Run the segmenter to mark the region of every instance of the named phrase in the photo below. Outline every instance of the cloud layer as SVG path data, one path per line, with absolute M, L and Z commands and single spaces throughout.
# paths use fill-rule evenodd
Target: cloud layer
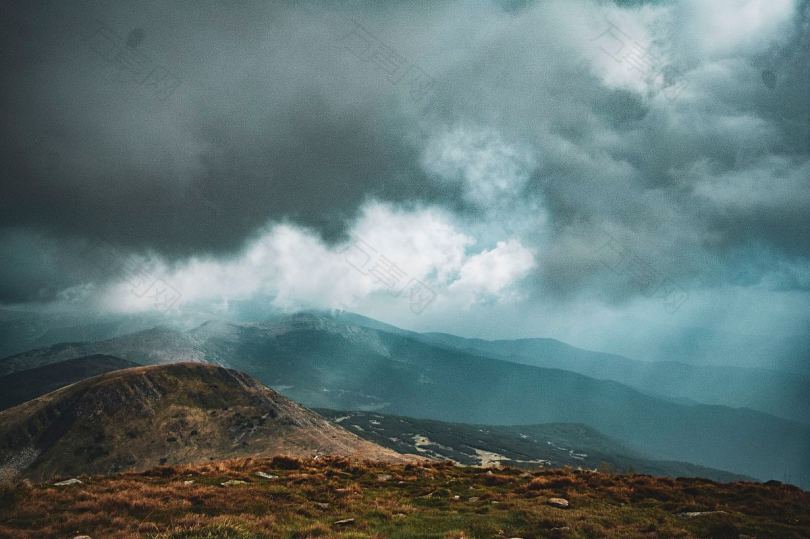
M 558 0 L 546 2 L 468 2 L 380 5 L 368 1 L 338 4 L 251 3 L 83 3 L 74 9 L 44 1 L 4 7 L 3 35 L 5 84 L 0 97 L 6 123 L 0 156 L 6 165 L 0 209 L 0 301 L 7 304 L 84 303 L 107 309 L 143 309 L 143 298 L 123 291 L 132 285 L 115 265 L 101 267 L 83 254 L 99 238 L 178 289 L 185 303 L 218 303 L 265 294 L 280 308 L 358 306 L 385 313 L 386 284 L 353 268 L 346 255 L 360 240 L 437 294 L 431 306 L 438 313 L 460 312 L 469 333 L 482 325 L 474 310 L 533 312 L 537 323 L 552 309 L 578 317 L 584 309 L 621 313 L 650 305 L 665 321 L 684 304 L 733 289 L 758 290 L 758 302 L 788 292 L 800 305 L 807 300 L 810 247 L 810 65 L 810 6 L 801 0 L 616 2 Z M 694 312 L 695 323 L 712 324 Z

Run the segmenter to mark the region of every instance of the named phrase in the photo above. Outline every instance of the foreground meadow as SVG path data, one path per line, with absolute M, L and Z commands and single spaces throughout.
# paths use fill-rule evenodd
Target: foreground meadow
M 157 468 L 148 472 L 80 478 L 65 485 L 22 483 L 1 488 L 0 495 L 0 538 L 71 538 L 84 535 L 96 539 L 141 537 L 154 539 L 316 537 L 374 538 L 549 537 L 758 537 L 810 537 L 810 493 L 774 482 L 721 484 L 701 479 L 674 479 L 563 469 L 534 471 L 461 467 L 446 463 L 424 462 L 392 465 L 333 458 L 297 459 L 279 457 L 231 460 L 186 466 Z

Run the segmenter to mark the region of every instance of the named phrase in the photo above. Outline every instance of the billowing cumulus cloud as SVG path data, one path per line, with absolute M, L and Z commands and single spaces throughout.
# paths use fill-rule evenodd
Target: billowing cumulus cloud
M 349 241 L 330 246 L 314 232 L 291 224 L 276 224 L 260 231 L 236 256 L 224 261 L 213 257 L 197 258 L 171 268 L 161 259 L 138 259 L 131 261 L 147 277 L 142 281 L 159 281 L 177 291 L 178 298 L 169 308 L 180 311 L 187 305 L 213 304 L 220 305 L 261 297 L 282 310 L 313 308 L 344 309 L 357 305 L 372 297 L 398 297 L 416 281 L 446 308 L 463 309 L 480 302 L 509 302 L 511 294 L 519 294 L 521 281 L 535 265 L 532 253 L 517 240 L 503 240 L 490 249 L 475 246 L 477 240 L 460 231 L 451 216 L 441 209 L 421 208 L 410 211 L 397 210 L 388 205 L 372 202 L 362 208 L 358 219 L 349 231 Z M 101 306 L 112 311 L 124 312 L 153 310 L 156 306 L 154 295 L 138 290 L 138 281 L 127 274 L 126 278 L 112 281 L 99 291 Z

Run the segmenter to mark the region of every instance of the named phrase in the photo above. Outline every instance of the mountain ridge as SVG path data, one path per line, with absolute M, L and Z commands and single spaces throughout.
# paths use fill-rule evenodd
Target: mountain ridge
M 702 365 L 676 361 L 646 361 L 615 354 L 590 350 L 574 346 L 554 338 L 538 337 L 514 339 L 493 339 L 467 338 L 439 332 L 418 333 L 399 329 L 400 334 L 431 344 L 448 347 L 468 353 L 544 368 L 558 368 L 600 379 L 617 381 L 653 396 L 681 401 L 753 409 L 783 418 L 810 425 L 810 376 L 773 369 L 736 366 Z M 354 323 L 364 324 L 373 329 L 391 326 L 351 313 L 341 315 Z
M 615 381 L 597 379 L 566 370 L 537 367 L 433 345 L 412 337 L 324 319 L 326 315 L 302 314 L 256 324 L 206 326 L 187 336 L 177 332 L 162 333 L 168 340 L 162 344 L 153 333 L 103 341 L 96 350 L 90 342 L 81 353 L 103 352 L 138 361 L 184 360 L 191 349 L 196 359 L 241 370 L 308 407 L 362 410 L 452 422 L 490 424 L 518 424 L 579 421 L 659 459 L 684 461 L 765 479 L 782 478 L 786 467 L 794 474 L 810 468 L 810 426 L 754 411 L 717 405 L 688 405 L 654 397 Z M 56 361 L 45 349 L 26 353 L 42 361 Z
M 113 371 L 62 388 L 4 411 L 0 412 L 0 476 L 9 479 L 20 477 L 43 478 L 84 473 L 110 473 L 128 470 L 140 470 L 163 464 L 180 464 L 256 454 L 309 456 L 327 454 L 400 461 L 408 458 L 362 439 L 264 386 L 256 380 L 238 371 L 196 363 L 177 363 L 169 365 L 145 366 Z

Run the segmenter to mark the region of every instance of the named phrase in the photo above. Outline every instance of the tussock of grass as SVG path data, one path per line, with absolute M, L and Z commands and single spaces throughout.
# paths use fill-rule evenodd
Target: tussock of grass
M 239 459 L 178 466 L 164 466 L 147 472 L 101 477 L 82 477 L 83 484 L 69 487 L 25 483 L 0 489 L 0 537 L 15 539 L 71 537 L 84 534 L 96 538 L 204 539 L 211 538 L 351 538 L 574 537 L 737 537 L 742 535 L 785 538 L 810 536 L 810 494 L 793 487 L 777 484 L 740 483 L 722 484 L 700 479 L 673 479 L 560 469 L 529 472 L 510 468 L 491 470 L 458 467 L 445 463 L 384 464 L 336 458 L 305 460 L 289 457 Z M 545 502 L 552 497 L 564 497 L 571 503 L 568 509 L 553 508 Z M 682 512 L 713 511 L 698 517 L 682 516 Z M 270 479 L 257 476 L 258 470 L 279 477 Z M 246 483 L 222 487 L 229 479 Z

